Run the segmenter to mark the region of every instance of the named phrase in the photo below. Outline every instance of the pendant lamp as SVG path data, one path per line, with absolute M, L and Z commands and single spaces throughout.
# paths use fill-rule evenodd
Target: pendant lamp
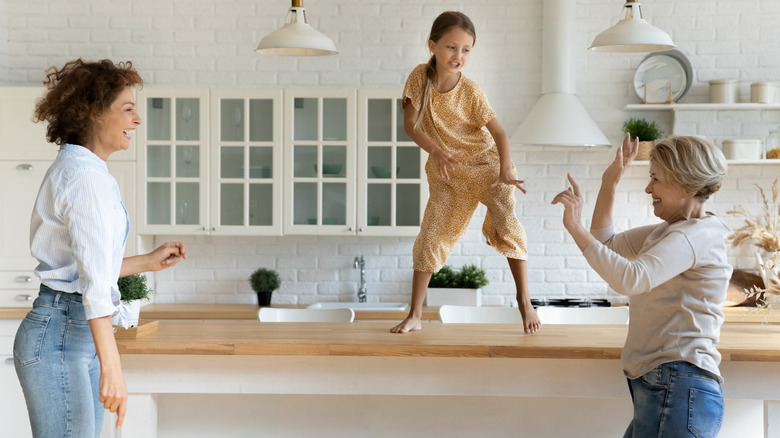
M 651 25 L 642 18 L 641 6 L 638 0 L 626 0 L 623 9 L 623 18 L 615 25 L 597 35 L 589 49 L 593 51 L 602 52 L 627 53 L 654 52 L 670 50 L 676 47 L 669 35 L 663 31 Z
M 292 4 L 289 10 L 283 27 L 265 36 L 260 42 L 255 50 L 256 53 L 272 55 L 291 56 L 318 56 L 335 55 L 339 53 L 331 39 L 314 29 L 308 24 L 303 6 L 303 0 L 292 0 Z

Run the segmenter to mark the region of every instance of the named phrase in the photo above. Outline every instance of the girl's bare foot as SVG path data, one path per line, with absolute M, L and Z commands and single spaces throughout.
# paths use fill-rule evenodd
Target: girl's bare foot
M 540 329 L 542 325 L 536 311 L 530 303 L 524 304 L 518 303 L 520 312 L 523 320 L 524 330 L 526 334 L 531 334 L 536 332 Z
M 395 333 L 406 333 L 410 331 L 417 331 L 421 330 L 421 323 L 420 318 L 411 315 L 406 317 L 401 323 L 390 329 L 390 332 Z

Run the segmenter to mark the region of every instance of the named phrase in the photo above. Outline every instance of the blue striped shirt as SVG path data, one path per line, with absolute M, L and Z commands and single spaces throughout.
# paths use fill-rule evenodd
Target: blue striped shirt
M 69 144 L 61 146 L 57 157 L 45 175 L 32 212 L 30 236 L 31 253 L 40 263 L 34 271 L 44 285 L 56 290 L 82 294 L 87 320 L 116 314 L 119 309 L 120 297 L 117 282 L 123 260 L 124 248 L 129 231 L 129 218 L 122 202 L 117 182 L 108 171 L 107 163 L 85 147 Z

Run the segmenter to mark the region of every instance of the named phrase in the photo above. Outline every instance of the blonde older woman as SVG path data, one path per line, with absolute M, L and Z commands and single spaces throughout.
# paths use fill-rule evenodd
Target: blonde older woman
M 629 296 L 630 312 L 629 332 L 622 353 L 622 363 L 634 404 L 634 415 L 624 437 L 716 437 L 723 418 L 722 378 L 718 368 L 721 357 L 717 349 L 723 317 L 722 307 L 732 269 L 726 260 L 725 239 L 730 230 L 719 218 L 705 209 L 705 200 L 719 189 L 727 171 L 727 165 L 720 150 L 707 141 L 694 137 L 671 137 L 660 142 L 650 154 L 649 181 L 645 190 L 651 197 L 654 214 L 664 222 L 616 233 L 611 222 L 616 185 L 637 154 L 638 144 L 627 135 L 609 167 L 604 172 L 589 232 L 581 223 L 583 197 L 573 176 L 567 175 L 572 187 L 556 195 L 552 203 L 564 205 L 564 224 L 592 268 L 618 293 Z

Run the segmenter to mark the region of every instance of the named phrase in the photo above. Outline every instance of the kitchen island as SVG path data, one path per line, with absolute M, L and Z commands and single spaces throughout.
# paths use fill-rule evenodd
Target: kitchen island
M 498 436 L 507 436 L 512 429 L 542 436 L 618 436 L 631 417 L 630 398 L 618 359 L 628 326 L 610 325 L 547 325 L 536 335 L 524 335 L 519 324 L 426 324 L 423 331 L 400 335 L 389 333 L 387 323 L 263 323 L 241 320 L 201 321 L 160 321 L 157 332 L 135 340 L 118 340 L 130 396 L 129 412 L 122 436 L 164 437 L 179 434 L 190 436 L 292 436 L 395 436 L 411 427 L 424 437 L 435 431 L 453 436 L 472 436 L 488 427 Z M 737 421 L 746 421 L 769 437 L 780 437 L 780 324 L 731 323 L 724 325 L 719 349 L 723 355 L 724 393 L 729 402 L 722 437 L 751 435 L 729 435 L 746 427 Z M 756 403 L 764 403 L 763 420 L 739 414 L 746 406 L 755 411 Z M 294 421 L 300 413 L 308 422 Z

